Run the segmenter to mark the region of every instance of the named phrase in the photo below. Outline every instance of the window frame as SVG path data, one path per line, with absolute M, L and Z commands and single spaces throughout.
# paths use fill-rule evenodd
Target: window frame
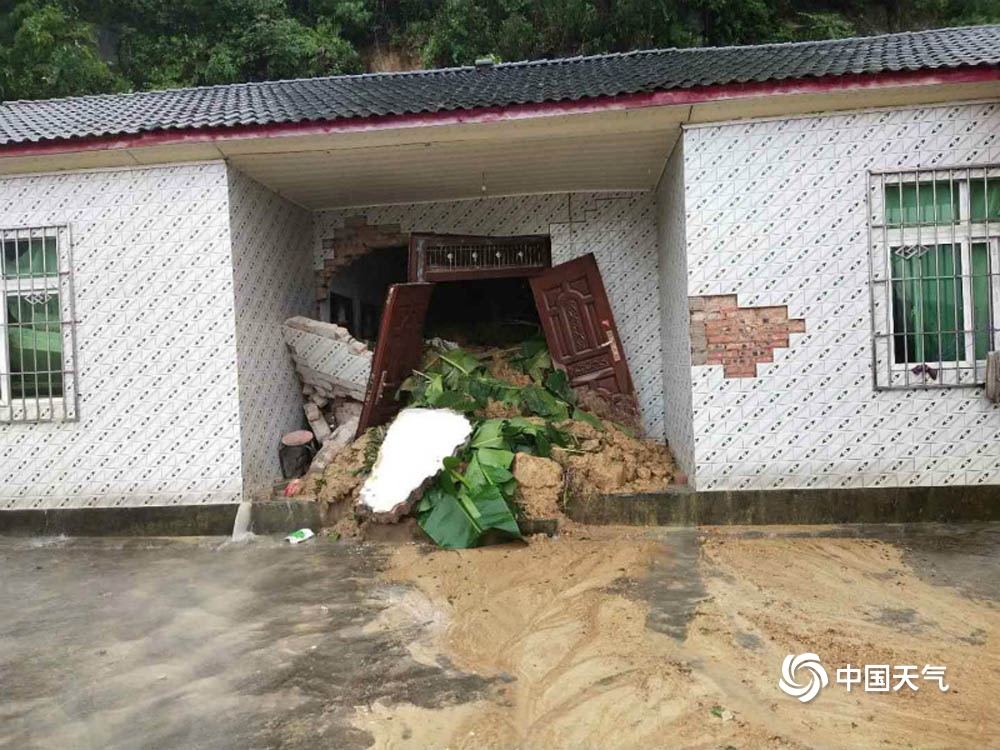
M 1000 263 L 1000 233 L 990 237 L 959 238 L 953 243 L 947 241 L 922 243 L 926 247 L 956 245 L 960 248 L 957 255 L 960 265 L 958 275 L 962 297 L 962 317 L 960 330 L 947 333 L 937 332 L 938 336 L 953 336 L 956 341 L 961 340 L 965 354 L 963 358 L 928 360 L 908 362 L 897 362 L 895 356 L 895 340 L 897 335 L 926 335 L 930 332 L 915 334 L 911 331 L 896 331 L 894 315 L 889 317 L 891 369 L 896 373 L 922 364 L 939 365 L 954 362 L 961 368 L 985 371 L 986 359 L 975 357 L 976 333 L 974 315 L 974 309 L 972 249 L 974 245 L 987 244 L 988 273 L 986 280 L 990 291 L 988 316 L 993 319 L 994 311 L 1000 307 L 1000 283 L 996 278 L 996 273 L 989 273 L 989 269 L 996 269 Z M 907 241 L 905 234 L 901 243 L 891 243 L 887 249 L 891 253 L 900 247 L 918 244 Z M 894 294 L 891 283 L 897 280 L 890 275 L 890 303 Z M 939 287 L 941 276 L 937 276 Z
M 43 239 L 43 267 L 46 259 L 45 238 L 54 238 L 56 243 L 55 255 L 56 269 L 44 268 L 44 275 L 6 276 L 5 258 L 0 257 L 0 355 L 0 423 L 36 423 L 74 421 L 78 420 L 78 394 L 76 384 L 76 342 L 73 303 L 71 237 L 69 225 L 0 226 L 0 253 L 5 254 L 8 241 Z M 10 350 L 10 330 L 8 326 L 8 301 L 10 297 L 26 297 L 33 293 L 55 294 L 58 302 L 58 318 L 61 346 L 59 371 L 62 379 L 62 393 L 54 396 L 51 391 L 51 369 L 49 396 L 13 396 Z
M 975 315 L 973 247 L 981 243 L 987 244 L 986 284 L 988 291 L 987 320 L 988 352 L 997 351 L 1000 335 L 1000 216 L 991 219 L 989 209 L 990 183 L 1000 184 L 1000 165 L 986 165 L 868 172 L 869 289 L 871 297 L 872 361 L 875 389 L 971 387 L 981 387 L 985 379 L 986 358 L 976 358 L 977 329 Z M 958 246 L 960 288 L 962 296 L 962 332 L 941 335 L 960 336 L 964 346 L 963 358 L 941 359 L 921 362 L 896 362 L 895 337 L 905 332 L 897 331 L 893 314 L 894 284 L 892 261 L 894 249 L 907 246 L 944 246 Z M 915 207 L 917 217 L 921 215 L 921 185 L 937 192 L 939 183 L 954 184 L 958 189 L 958 216 L 951 223 L 937 223 L 938 208 L 931 209 L 936 221 L 905 223 L 902 210 L 899 223 L 888 222 L 887 189 L 897 185 L 902 207 L 904 185 L 916 184 Z M 971 214 L 971 185 L 978 180 L 983 181 L 985 217 L 975 221 Z M 935 370 L 933 378 L 920 364 Z M 937 206 L 940 200 L 935 194 L 932 205 Z

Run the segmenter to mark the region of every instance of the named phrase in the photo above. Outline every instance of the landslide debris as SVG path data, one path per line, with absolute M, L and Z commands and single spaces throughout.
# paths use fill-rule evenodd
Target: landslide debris
M 408 407 L 449 410 L 466 416 L 472 423 L 472 439 L 443 461 L 440 472 L 413 497 L 418 499 L 411 512 L 422 530 L 444 548 L 462 548 L 520 536 L 517 518 L 546 519 L 560 516 L 566 497 L 664 490 L 674 477 L 674 465 L 667 445 L 637 437 L 634 430 L 623 424 L 599 417 L 583 406 L 601 401 L 569 387 L 565 372 L 554 369 L 543 339 L 531 338 L 517 348 L 473 350 L 428 345 L 422 367 L 404 382 L 397 397 Z M 346 519 L 353 517 L 360 489 L 378 458 L 386 427 L 373 429 L 340 452 L 321 474 L 310 474 L 304 488 L 323 505 L 323 517 L 345 537 L 353 535 Z

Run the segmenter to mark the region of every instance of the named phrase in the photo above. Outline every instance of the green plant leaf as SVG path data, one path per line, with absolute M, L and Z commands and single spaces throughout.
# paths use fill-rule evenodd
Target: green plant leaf
M 458 493 L 458 483 L 455 477 L 462 461 L 456 456 L 449 456 L 443 460 L 444 470 L 438 474 L 438 483 L 445 492 Z
M 557 398 L 547 390 L 539 386 L 530 386 L 523 389 L 522 396 L 526 409 L 533 414 L 548 419 L 559 421 L 566 421 L 569 417 L 568 407 L 566 403 Z
M 572 413 L 572 419 L 578 421 L 583 421 L 602 432 L 606 429 L 600 419 L 588 412 L 578 408 L 575 408 Z
M 478 524 L 483 530 L 490 529 L 497 529 L 517 538 L 522 538 L 514 516 L 511 510 L 499 488 L 494 486 L 488 486 L 475 494 L 470 498 L 481 514 Z
M 542 432 L 540 432 L 535 435 L 535 446 L 537 455 L 547 458 L 551 456 L 551 443 L 547 436 Z
M 509 450 L 497 448 L 481 448 L 476 451 L 476 455 L 479 463 L 483 466 L 497 467 L 505 469 L 509 468 L 513 460 L 514 454 Z
M 526 361 L 525 366 L 525 372 L 531 377 L 534 382 L 538 383 L 542 382 L 545 374 L 552 366 L 550 357 L 547 349 L 543 349 Z
M 461 349 L 456 349 L 446 353 L 439 353 L 439 357 L 445 384 L 451 389 L 457 389 L 463 378 L 467 378 L 480 368 L 480 363 L 474 355 Z
M 479 509 L 473 501 L 468 491 L 459 491 L 457 497 L 463 509 L 468 515 L 474 526 L 482 530 L 481 519 L 482 515 Z
M 442 493 L 431 510 L 418 518 L 419 526 L 441 547 L 447 549 L 462 549 L 475 546 L 481 536 L 482 530 L 469 516 L 466 510 L 455 495 Z
M 439 374 L 431 375 L 423 394 L 423 398 L 427 404 L 436 406 L 444 393 L 443 377 Z
M 573 435 L 567 431 L 559 429 L 553 423 L 546 423 L 545 428 L 545 434 L 548 440 L 553 444 L 563 447 L 567 447 L 572 445 L 576 446 L 576 441 Z
M 480 544 L 484 530 L 495 529 L 510 537 L 517 538 L 521 537 L 515 518 L 499 488 L 488 484 L 472 494 L 463 492 L 458 495 L 442 492 L 437 486 L 428 492 L 431 509 L 418 517 L 418 524 L 441 548 L 452 549 L 473 547 Z
M 481 423 L 474 434 L 471 444 L 471 447 L 475 449 L 486 448 L 501 448 L 505 446 L 505 442 L 503 432 L 505 420 L 496 418 L 486 420 Z
M 540 427 L 526 417 L 514 417 L 506 421 L 505 430 L 505 434 L 509 439 L 521 434 L 533 436 L 538 433 Z
M 503 485 L 513 479 L 513 475 L 506 467 L 483 465 L 480 464 L 480 469 L 491 484 L 499 486 Z
M 478 457 L 478 453 L 474 452 L 472 457 L 468 463 L 464 474 L 465 486 L 476 489 L 489 485 L 491 482 L 485 473 Z
M 433 405 L 436 408 L 446 408 L 465 413 L 471 412 L 478 408 L 478 404 L 466 393 L 459 391 L 446 390 L 435 401 Z
M 517 482 L 511 474 L 511 479 L 500 486 L 502 494 L 509 500 L 513 499 L 517 486 Z
M 572 405 L 576 403 L 576 394 L 570 386 L 566 372 L 563 370 L 553 370 L 545 379 L 545 387 L 550 391 L 569 404 Z

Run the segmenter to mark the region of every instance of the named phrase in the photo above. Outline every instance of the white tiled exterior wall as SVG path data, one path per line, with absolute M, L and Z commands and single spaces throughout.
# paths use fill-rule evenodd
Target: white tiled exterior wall
M 558 194 L 306 212 L 220 162 L 213 163 L 0 178 L 0 228 L 67 224 L 71 228 L 80 421 L 0 425 L 0 509 L 235 502 L 278 478 L 276 438 L 301 423 L 299 387 L 281 337 L 280 322 L 293 314 L 313 314 L 313 267 L 323 262 L 319 243 L 349 216 L 363 214 L 371 224 L 399 224 L 403 232 L 552 235 L 554 263 L 594 252 L 616 316 L 650 436 L 665 436 L 698 489 L 834 487 L 1000 483 L 1000 409 L 984 400 L 981 389 L 873 391 L 867 261 L 866 170 L 1000 163 L 1000 103 L 876 111 L 691 127 L 672 156 L 656 192 Z M 687 296 L 737 294 L 740 306 L 786 305 L 807 327 L 752 378 L 724 379 L 721 366 L 690 366 Z
M 0 227 L 66 224 L 71 228 L 78 359 L 79 421 L 32 424 L 0 424 L 0 509 L 233 502 L 241 498 L 240 436 L 226 166 L 219 163 L 13 177 L 0 180 Z
M 694 482 L 695 458 L 692 411 L 690 326 L 687 284 L 688 275 L 685 248 L 685 199 L 683 142 L 679 141 L 667 163 L 656 192 L 657 234 L 658 238 L 660 306 L 662 311 L 661 341 L 663 369 L 663 386 L 665 435 L 678 467 L 689 475 L 689 482 Z
M 987 103 L 876 111 L 693 127 L 684 134 L 688 291 L 690 295 L 737 294 L 740 306 L 788 305 L 791 318 L 805 318 L 806 334 L 791 334 L 791 348 L 775 350 L 774 364 L 760 364 L 757 378 L 724 379 L 721 366 L 692 367 L 697 489 L 841 487 L 1000 483 L 1000 408 L 985 401 L 982 389 L 873 391 L 867 258 L 866 170 L 888 170 L 945 165 L 1000 163 L 1000 103 Z
M 272 485 L 281 476 L 277 450 L 280 435 L 303 426 L 301 387 L 284 341 L 281 325 L 287 318 L 297 315 L 314 315 L 314 278 L 312 264 L 313 214 L 288 201 L 236 170 L 229 169 L 229 208 L 235 300 L 235 319 L 238 371 L 243 489 L 245 498 Z
M 577 193 L 527 196 L 371 207 L 324 211 L 316 213 L 315 261 L 318 268 L 322 263 L 321 242 L 349 216 L 364 215 L 370 224 L 398 224 L 403 232 L 423 232 L 492 235 L 551 234 L 553 264 L 594 252 L 608 293 L 641 404 L 645 430 L 650 437 L 663 437 L 663 385 L 658 280 L 656 209 L 653 193 Z

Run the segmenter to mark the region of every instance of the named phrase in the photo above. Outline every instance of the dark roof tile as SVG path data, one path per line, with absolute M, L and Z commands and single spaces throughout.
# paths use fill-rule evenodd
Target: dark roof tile
M 254 83 L 114 95 L 102 95 L 38 101 L 13 101 L 0 104 L 0 145 L 82 137 L 109 136 L 178 129 L 338 120 L 562 101 L 706 86 L 831 76 L 1000 64 L 1000 25 L 994 25 L 827 41 L 743 47 L 667 49 L 588 57 L 501 64 L 482 69 L 475 67 Z

